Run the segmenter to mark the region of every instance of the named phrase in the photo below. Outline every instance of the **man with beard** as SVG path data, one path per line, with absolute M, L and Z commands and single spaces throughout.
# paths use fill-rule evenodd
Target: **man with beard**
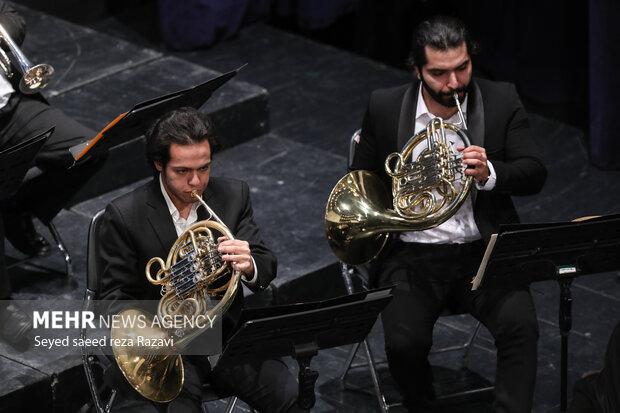
M 524 109 L 512 84 L 473 78 L 471 56 L 476 50 L 463 24 L 454 18 L 438 16 L 421 23 L 414 31 L 411 58 L 417 81 L 395 88 L 377 90 L 372 93 L 364 119 L 360 141 L 351 166 L 352 170 L 364 169 L 377 172 L 391 188 L 391 181 L 384 169 L 385 158 L 392 152 L 400 152 L 409 139 L 435 117 L 441 117 L 447 122 L 458 124 L 460 120 L 454 96 L 456 91 L 471 134 L 471 146 L 467 147 L 459 136 L 449 136 L 448 143 L 461 153 L 466 175 L 474 177 L 472 189 L 461 208 L 447 221 L 435 228 L 394 234 L 380 255 L 370 265 L 371 283 L 375 286 L 395 285 L 393 300 L 382 313 L 387 355 L 391 373 L 402 393 L 404 406 L 415 412 L 432 411 L 435 397 L 428 355 L 432 344 L 433 326 L 445 307 L 455 312 L 468 312 L 481 321 L 494 336 L 497 352 L 494 412 L 531 412 L 536 371 L 538 328 L 534 305 L 528 288 L 507 287 L 471 291 L 471 281 L 478 268 L 490 236 L 501 224 L 518 222 L 518 217 L 510 197 L 514 195 L 530 195 L 540 191 L 546 178 L 546 170 L 538 157 Z

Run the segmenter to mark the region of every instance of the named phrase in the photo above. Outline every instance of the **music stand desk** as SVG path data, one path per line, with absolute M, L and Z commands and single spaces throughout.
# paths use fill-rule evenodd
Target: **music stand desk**
M 308 409 L 315 405 L 314 386 L 319 373 L 310 369 L 310 362 L 319 350 L 359 342 L 367 336 L 379 314 L 392 297 L 391 287 L 368 291 L 319 302 L 285 306 L 278 306 L 244 310 L 242 317 L 246 319 L 226 343 L 217 364 L 228 365 L 288 356 L 292 356 L 299 363 L 299 387 L 298 406 Z
M 164 95 L 137 104 L 127 112 L 120 114 L 97 134 L 92 140 L 74 146 L 69 149 L 75 160 L 78 161 L 88 153 L 92 155 L 106 151 L 113 147 L 143 135 L 150 124 L 169 111 L 186 106 L 198 109 L 208 100 L 215 91 L 238 73 L 245 65 L 238 69 L 225 73 L 193 87 Z
M 497 286 L 526 285 L 532 282 L 548 280 L 557 280 L 560 284 L 559 324 L 561 335 L 561 412 L 565 412 L 567 403 L 567 357 L 568 337 L 572 326 L 571 311 L 572 300 L 570 287 L 573 279 L 579 276 L 614 271 L 620 269 L 620 213 L 577 221 L 541 224 L 508 225 L 500 227 L 499 233 L 492 236 L 477 274 L 473 281 L 472 289 L 485 288 Z

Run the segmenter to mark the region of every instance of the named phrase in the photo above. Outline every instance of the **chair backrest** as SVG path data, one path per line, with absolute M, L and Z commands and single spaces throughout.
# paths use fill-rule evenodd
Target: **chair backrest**
M 354 292 L 354 287 L 351 275 L 356 275 L 361 282 L 363 289 L 367 289 L 369 280 L 368 269 L 368 265 L 350 266 L 341 262 L 341 269 L 348 295 Z M 350 139 L 347 165 L 349 170 L 351 169 L 357 148 L 359 144 L 361 135 L 361 129 L 357 129 L 352 135 Z
M 348 159 L 348 168 L 351 169 L 353 162 L 356 150 L 360 140 L 361 134 L 361 129 L 357 129 L 353 134 L 351 137 L 350 141 Z
M 91 291 L 97 299 L 100 292 L 101 282 L 98 272 L 96 256 L 98 236 L 101 220 L 104 210 L 102 209 L 95 214 L 92 219 L 89 227 L 87 247 L 87 289 Z

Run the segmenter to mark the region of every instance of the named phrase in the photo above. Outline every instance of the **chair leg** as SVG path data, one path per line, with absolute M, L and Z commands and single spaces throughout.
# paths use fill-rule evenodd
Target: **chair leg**
M 462 368 L 467 368 L 468 359 L 470 352 L 471 348 L 481 329 L 482 324 L 478 320 L 475 328 L 464 348 L 462 356 L 462 363 L 461 361 Z
M 343 371 L 340 377 L 340 381 L 344 384 L 345 378 L 352 366 L 353 359 L 357 353 L 359 346 L 363 343 L 366 356 L 367 362 L 362 364 L 368 366 L 372 379 L 375 392 L 380 408 L 383 413 L 387 413 L 390 407 L 386 402 L 383 392 L 380 385 L 376 370 L 376 366 L 367 340 L 365 338 L 362 343 L 355 343 L 349 352 Z M 349 266 L 343 262 L 340 262 L 341 274 L 346 288 L 347 294 L 353 294 L 354 290 Z
M 105 413 L 110 413 L 111 410 L 115 401 L 117 393 L 117 390 L 112 389 L 111 394 L 105 406 Z
M 383 413 L 387 413 L 390 407 L 397 405 L 389 405 L 386 400 L 382 390 L 376 370 L 376 365 L 370 349 L 370 347 L 366 339 L 362 342 L 355 343 L 349 352 L 343 371 L 340 377 L 340 381 L 344 384 L 345 378 L 352 366 L 352 362 L 359 348 L 360 344 L 363 344 L 364 349 L 367 361 L 366 363 L 362 363 L 354 367 L 368 366 L 369 371 L 372 379 L 373 385 L 379 406 Z
M 344 282 L 347 293 L 349 295 L 354 293 L 353 283 L 351 277 L 351 275 L 349 270 L 349 266 L 343 262 L 340 262 L 341 272 L 342 277 Z
M 355 343 L 349 352 L 343 371 L 340 377 L 340 381 L 343 383 L 349 371 L 353 360 L 359 348 L 360 343 L 358 342 L 359 343 Z
M 238 399 L 236 396 L 232 396 L 229 400 L 226 409 L 226 413 L 232 413 Z
M 83 354 L 83 365 L 88 386 L 91 393 L 94 410 L 98 413 L 110 413 L 116 399 L 117 393 L 116 389 L 111 389 L 110 395 L 107 401 L 103 400 L 99 392 L 100 390 L 97 385 L 95 375 L 92 369 L 92 365 L 94 361 L 94 356 L 85 354 Z
M 370 348 L 366 339 L 363 342 L 367 360 L 368 360 L 369 369 L 372 379 L 375 391 L 380 408 L 383 413 L 387 413 L 390 407 L 387 403 L 379 382 L 373 357 Z
M 64 258 L 66 270 L 66 276 L 72 276 L 73 274 L 72 261 L 69 253 L 62 239 L 53 222 L 50 222 L 47 226 L 55 241 L 59 250 Z

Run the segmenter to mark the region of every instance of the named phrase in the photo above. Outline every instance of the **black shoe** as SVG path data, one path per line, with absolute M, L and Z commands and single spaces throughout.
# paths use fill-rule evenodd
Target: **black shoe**
M 17 346 L 23 341 L 27 334 L 32 328 L 32 319 L 22 309 L 9 301 L 0 301 L 0 337 L 13 346 Z
M 5 233 L 6 237 L 17 250 L 29 256 L 44 257 L 51 255 L 51 247 L 48 241 L 40 234 L 36 230 L 32 221 L 33 217 L 27 213 L 16 215 L 4 215 Z

